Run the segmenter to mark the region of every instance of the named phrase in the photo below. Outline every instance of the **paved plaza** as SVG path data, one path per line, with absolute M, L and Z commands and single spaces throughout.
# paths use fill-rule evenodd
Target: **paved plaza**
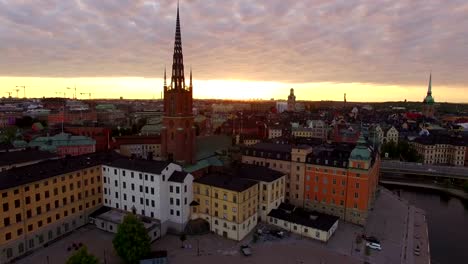
M 340 221 L 338 229 L 329 241 L 325 243 L 289 233 L 282 239 L 271 236 L 261 236 L 257 242 L 253 244 L 253 235 L 249 234 L 242 242 L 232 241 L 213 234 L 198 236 L 189 236 L 184 243 L 184 249 L 178 236 L 168 235 L 152 244 L 152 250 L 167 250 L 170 264 L 187 263 L 221 263 L 225 264 L 236 263 L 283 263 L 288 264 L 309 263 L 313 264 L 338 263 L 362 263 L 366 261 L 373 264 L 400 263 L 428 263 L 429 250 L 428 243 L 427 225 L 424 211 L 412 206 L 385 188 L 380 189 L 375 205 L 378 210 L 372 210 L 365 228 Z M 112 248 L 112 239 L 114 235 L 98 229 L 92 225 L 88 225 L 73 232 L 66 237 L 21 259 L 16 263 L 25 264 L 33 263 L 42 264 L 62 264 L 75 250 L 71 248 L 73 243 L 81 243 L 87 247 L 89 251 L 100 259 L 101 263 L 114 264 L 121 264 L 120 260 Z M 370 255 L 366 255 L 365 241 L 357 241 L 355 238 L 363 234 L 376 237 L 381 241 L 382 251 L 370 250 Z M 252 247 L 253 255 L 248 257 L 242 255 L 239 248 L 243 244 L 248 244 Z M 261 222 L 257 228 L 277 229 Z M 419 248 L 419 256 L 414 253 L 414 248 Z

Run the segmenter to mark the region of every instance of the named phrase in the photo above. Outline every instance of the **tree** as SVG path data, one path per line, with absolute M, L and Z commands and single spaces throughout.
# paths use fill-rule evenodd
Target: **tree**
M 143 224 L 136 216 L 132 214 L 128 214 L 123 221 L 118 227 L 117 233 L 113 240 L 113 244 L 114 248 L 119 256 L 127 263 L 131 264 L 140 262 L 138 261 L 145 257 L 149 254 L 150 250 L 150 238 Z
M 468 193 L 468 180 L 466 180 L 463 185 L 463 187 L 464 191 Z
M 98 264 L 99 262 L 98 258 L 91 254 L 87 251 L 86 247 L 82 246 L 78 251 L 68 258 L 66 264 Z
M 180 239 L 182 243 L 181 247 L 183 248 L 184 247 L 184 243 L 187 239 L 187 237 L 185 233 L 182 233 L 179 238 L 180 238 Z

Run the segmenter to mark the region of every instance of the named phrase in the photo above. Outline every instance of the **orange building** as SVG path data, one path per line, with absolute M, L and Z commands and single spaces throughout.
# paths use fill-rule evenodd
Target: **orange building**
M 337 216 L 347 221 L 363 225 L 367 218 L 367 214 L 375 198 L 375 193 L 378 181 L 380 166 L 380 159 L 378 153 L 372 151 L 367 145 L 363 137 L 360 137 L 356 147 L 350 152 L 340 149 L 334 149 L 330 151 L 321 151 L 315 154 L 307 157 L 304 185 L 305 186 L 304 197 L 304 207 Z
M 367 144 L 366 140 L 361 136 L 356 145 L 345 143 L 339 143 L 316 145 L 305 145 L 295 146 L 287 144 L 261 143 L 250 146 L 242 147 L 242 162 L 269 167 L 282 172 L 286 174 L 286 188 L 285 193 L 286 201 L 296 206 L 305 208 L 337 216 L 346 221 L 362 225 L 366 222 L 368 209 L 370 209 L 375 197 L 375 191 L 377 187 L 380 167 L 379 153 Z

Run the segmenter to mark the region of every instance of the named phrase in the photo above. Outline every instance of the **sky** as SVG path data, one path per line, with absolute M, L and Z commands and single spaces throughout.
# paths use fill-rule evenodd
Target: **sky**
M 345 92 L 349 101 L 397 101 L 401 100 L 422 101 L 426 93 L 430 71 L 432 75 L 433 96 L 437 102 L 468 102 L 468 0 L 339 0 L 335 1 L 323 0 L 180 0 L 180 10 L 184 61 L 187 78 L 190 66 L 193 70 L 194 98 L 267 99 L 286 99 L 290 88 L 294 88 L 298 100 L 342 100 Z M 177 0 L 148 1 L 142 0 L 0 0 L 0 96 L 8 96 L 7 92 L 23 97 L 25 85 L 27 97 L 73 96 L 75 86 L 78 98 L 109 98 L 161 98 L 164 67 L 171 68 L 174 39 Z

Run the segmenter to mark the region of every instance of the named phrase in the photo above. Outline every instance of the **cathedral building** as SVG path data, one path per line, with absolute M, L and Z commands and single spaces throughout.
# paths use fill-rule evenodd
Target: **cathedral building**
M 193 98 L 192 73 L 190 70 L 190 82 L 188 87 L 185 82 L 181 35 L 179 12 L 179 6 L 177 6 L 177 13 L 175 39 L 171 77 L 171 81 L 168 86 L 166 82 L 166 70 L 164 74 L 164 108 L 163 125 L 161 133 L 161 140 L 162 144 L 161 151 L 162 156 L 171 161 L 183 164 L 193 164 L 195 153 L 195 136 L 194 117 L 192 112 Z

